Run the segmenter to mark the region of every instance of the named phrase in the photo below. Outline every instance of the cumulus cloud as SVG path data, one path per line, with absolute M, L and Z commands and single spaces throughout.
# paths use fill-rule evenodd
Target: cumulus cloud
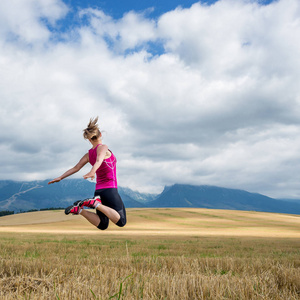
M 131 11 L 124 14 L 123 18 L 116 20 L 113 19 L 100 10 L 88 8 L 81 11 L 79 16 L 82 18 L 86 17 L 89 21 L 89 25 L 96 35 L 101 37 L 111 46 L 113 46 L 114 50 L 121 54 L 128 49 L 134 49 L 152 40 L 156 40 L 155 27 L 156 25 L 154 20 L 145 19 L 144 14 L 138 13 Z
M 122 18 L 116 20 L 99 9 L 78 10 L 79 23 L 60 33 L 58 24 L 71 9 L 60 0 L 35 1 L 14 1 L 8 6 L 0 3 L 0 62 L 1 96 L 0 119 L 1 179 L 42 179 L 57 176 L 81 157 L 90 146 L 82 140 L 82 131 L 91 116 L 99 115 L 101 128 L 105 131 L 105 141 L 116 154 L 119 161 L 119 185 L 150 192 L 159 192 L 164 185 L 176 183 L 209 184 L 244 189 L 277 197 L 300 197 L 297 171 L 299 163 L 300 137 L 299 115 L 300 93 L 297 83 L 299 78 L 298 38 L 300 27 L 300 3 L 296 0 L 280 0 L 264 6 L 255 1 L 220 0 L 212 5 L 197 3 L 186 9 L 178 8 L 162 15 L 156 20 L 134 11 L 127 12 Z
M 50 37 L 50 33 L 46 25 L 48 24 L 54 26 L 57 20 L 65 16 L 68 11 L 67 7 L 61 0 L 45 0 L 41 1 L 37 0 L 28 0 L 24 1 L 20 0 L 13 0 L 9 1 L 1 1 L 0 6 L 0 32 L 3 39 L 2 42 L 6 40 L 13 40 L 18 39 L 27 43 L 36 43 L 42 41 L 47 41 Z

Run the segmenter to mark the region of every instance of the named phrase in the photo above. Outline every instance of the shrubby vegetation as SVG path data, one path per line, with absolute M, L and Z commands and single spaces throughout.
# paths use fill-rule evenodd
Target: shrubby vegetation
M 14 214 L 14 211 L 0 211 L 0 217 L 3 216 L 7 215 L 11 215 Z
M 60 207 L 52 207 L 48 208 L 34 209 L 26 210 L 22 210 L 17 212 L 11 211 L 0 211 L 0 217 L 2 216 L 15 214 L 31 212 L 43 211 L 54 210 L 63 210 L 66 208 Z

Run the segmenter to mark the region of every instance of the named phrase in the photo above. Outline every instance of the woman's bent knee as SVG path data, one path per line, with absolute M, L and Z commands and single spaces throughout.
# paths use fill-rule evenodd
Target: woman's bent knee
M 103 222 L 101 221 L 97 227 L 98 229 L 102 230 L 106 230 L 108 228 L 109 222 Z
M 126 223 L 126 219 L 122 218 L 120 218 L 120 220 L 115 224 L 120 227 L 124 227 L 125 226 L 127 222 Z
M 124 205 L 123 206 L 122 210 L 118 211 L 118 212 L 120 216 L 120 218 L 119 221 L 115 224 L 120 227 L 124 227 L 125 226 L 127 222 L 126 213 Z

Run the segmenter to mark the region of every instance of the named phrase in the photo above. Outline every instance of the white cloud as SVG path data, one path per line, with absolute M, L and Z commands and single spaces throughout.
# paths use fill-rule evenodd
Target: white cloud
M 298 87 L 300 63 L 298 56 L 300 5 L 297 0 L 283 0 L 264 6 L 252 1 L 221 0 L 210 6 L 198 3 L 187 9 L 178 8 L 163 15 L 156 21 L 132 10 L 119 19 L 114 19 L 100 10 L 88 9 L 77 12 L 83 23 L 62 34 L 60 40 L 57 31 L 50 30 L 70 10 L 59 0 L 35 1 L 15 1 L 8 6 L 0 3 L 0 95 L 1 99 L 0 118 L 1 179 L 43 179 L 58 175 L 77 161 L 90 146 L 82 140 L 82 131 L 90 117 L 99 115 L 101 128 L 106 131 L 104 140 L 116 154 L 119 162 L 119 185 L 154 192 L 161 190 L 163 185 L 175 183 L 212 184 L 245 189 L 270 195 L 300 197 L 297 174 L 300 142 L 299 111 L 300 92 Z M 165 53 L 152 54 L 153 46 L 165 48 Z M 15 38 L 8 39 L 11 33 Z
M 12 0 L 8 1 L 0 1 L 0 33 L 2 37 L 2 41 L 13 39 L 18 39 L 23 42 L 28 43 L 34 43 L 46 41 L 50 38 L 50 33 L 46 25 L 46 22 L 53 26 L 54 26 L 57 20 L 65 16 L 68 10 L 65 4 L 59 0 L 45 0 L 41 1 L 37 0 Z
M 80 14 L 81 18 L 86 17 L 89 19 L 90 25 L 95 34 L 106 40 L 113 48 L 116 52 L 122 53 L 128 49 L 134 49 L 148 42 L 156 39 L 155 27 L 156 25 L 154 20 L 145 19 L 143 14 L 137 13 L 133 11 L 124 14 L 123 18 L 116 20 L 113 19 L 102 11 L 95 9 L 88 8 L 81 11 Z

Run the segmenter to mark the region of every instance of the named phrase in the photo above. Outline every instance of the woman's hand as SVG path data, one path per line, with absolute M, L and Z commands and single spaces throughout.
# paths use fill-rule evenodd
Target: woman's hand
M 48 184 L 52 184 L 60 181 L 63 179 L 60 177 L 58 177 L 52 180 L 53 181 L 48 182 Z
M 91 171 L 82 177 L 85 179 L 91 178 L 92 181 L 95 177 L 95 173 Z

